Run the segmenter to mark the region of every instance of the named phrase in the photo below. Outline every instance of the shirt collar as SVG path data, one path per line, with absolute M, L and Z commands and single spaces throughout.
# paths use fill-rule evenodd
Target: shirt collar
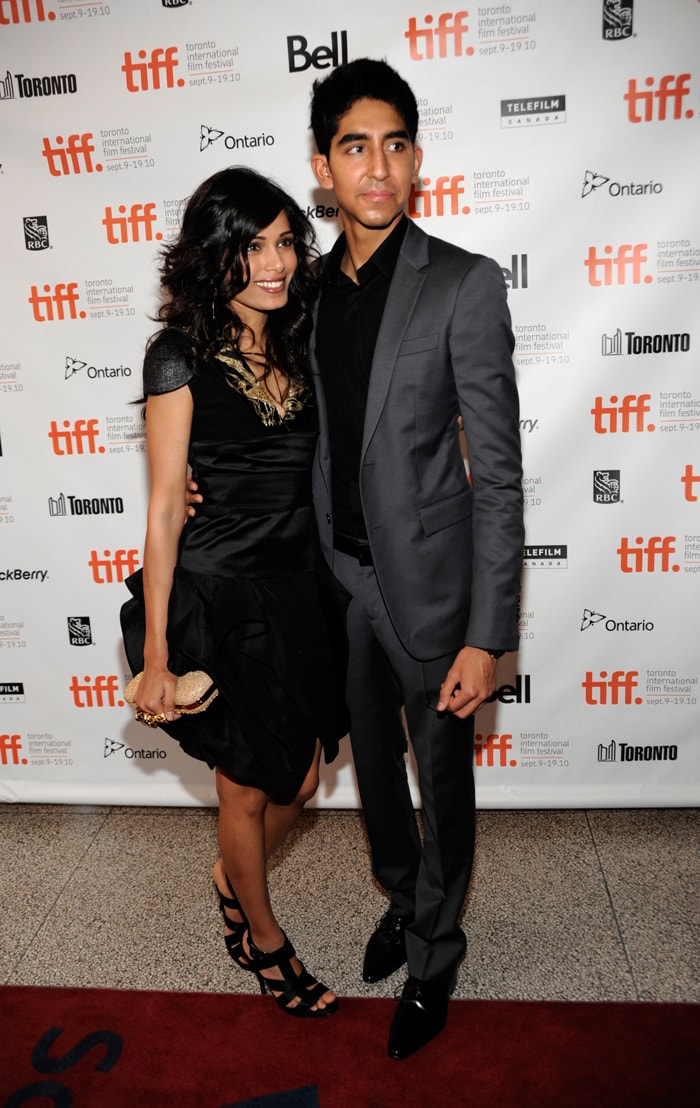
M 397 225 L 366 262 L 358 269 L 358 280 L 360 285 L 364 284 L 376 269 L 389 281 L 392 277 L 408 224 L 408 218 L 403 214 Z M 346 236 L 342 233 L 329 253 L 324 272 L 324 279 L 329 283 L 337 285 L 349 279 L 342 273 L 340 268 L 346 245 Z

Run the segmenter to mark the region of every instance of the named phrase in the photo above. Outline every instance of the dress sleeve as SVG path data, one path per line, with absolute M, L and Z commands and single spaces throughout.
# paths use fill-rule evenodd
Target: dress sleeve
M 157 335 L 147 349 L 144 360 L 143 375 L 144 395 L 160 394 L 173 391 L 187 384 L 194 375 L 192 346 L 191 342 L 184 333 L 175 329 L 166 328 Z

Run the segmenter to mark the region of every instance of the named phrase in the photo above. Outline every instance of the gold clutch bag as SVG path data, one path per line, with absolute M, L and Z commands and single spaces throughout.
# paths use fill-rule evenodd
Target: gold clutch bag
M 177 678 L 175 709 L 180 713 L 185 715 L 202 713 L 211 704 L 218 694 L 218 690 L 209 675 L 202 671 L 191 671 Z M 128 683 L 124 691 L 124 698 L 131 708 L 136 709 L 136 696 L 143 673 L 140 672 Z

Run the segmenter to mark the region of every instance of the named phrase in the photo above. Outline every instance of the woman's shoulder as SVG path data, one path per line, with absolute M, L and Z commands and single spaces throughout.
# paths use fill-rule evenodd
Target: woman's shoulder
M 165 393 L 186 385 L 194 375 L 196 356 L 192 340 L 185 332 L 175 327 L 166 327 L 155 335 L 148 345 L 144 359 L 143 374 L 145 395 Z

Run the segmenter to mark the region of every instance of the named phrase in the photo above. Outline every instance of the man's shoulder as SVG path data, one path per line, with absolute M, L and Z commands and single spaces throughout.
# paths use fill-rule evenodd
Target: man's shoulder
M 404 251 L 406 255 L 422 260 L 422 264 L 438 269 L 441 275 L 457 273 L 462 275 L 476 267 L 492 267 L 498 265 L 493 259 L 483 254 L 471 251 L 452 242 L 427 233 L 411 222 L 404 243 Z

